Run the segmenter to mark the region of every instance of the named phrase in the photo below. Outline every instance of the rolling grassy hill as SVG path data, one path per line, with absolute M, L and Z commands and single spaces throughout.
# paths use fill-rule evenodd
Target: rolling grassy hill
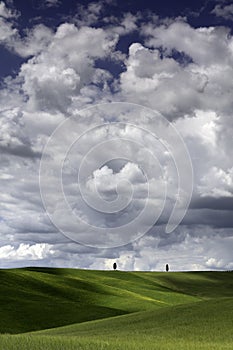
M 233 349 L 233 272 L 198 272 L 176 273 L 101 271 L 66 269 L 32 268 L 21 269 L 0 270 L 0 332 L 9 334 L 0 336 L 0 349 L 8 350 L 55 349 L 185 349 Z M 8 335 L 10 334 L 25 333 L 18 335 Z

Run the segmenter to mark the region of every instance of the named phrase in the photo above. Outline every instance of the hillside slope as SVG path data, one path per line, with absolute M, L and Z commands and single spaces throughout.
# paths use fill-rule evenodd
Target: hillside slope
M 98 271 L 71 269 L 28 268 L 20 269 L 0 270 L 0 333 L 19 333 L 57 327 L 132 313 L 146 311 L 167 310 L 176 305 L 184 305 L 215 298 L 226 298 L 232 296 L 233 284 L 233 274 L 228 272 L 178 273 L 134 272 L 106 271 Z
M 149 343 L 158 342 L 171 342 L 175 339 L 196 342 L 211 342 L 220 343 L 227 342 L 233 346 L 233 336 L 232 332 L 233 324 L 233 298 L 220 298 L 188 304 L 173 306 L 150 311 L 144 311 L 122 316 L 112 317 L 107 319 L 99 320 L 38 332 L 36 332 L 37 335 L 62 336 L 78 336 L 79 339 L 85 338 L 99 340 L 104 340 L 116 343 L 133 337 L 134 341 L 142 342 L 144 340 Z

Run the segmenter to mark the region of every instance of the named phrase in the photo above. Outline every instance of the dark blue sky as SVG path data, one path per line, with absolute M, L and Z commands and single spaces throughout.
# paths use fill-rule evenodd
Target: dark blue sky
M 109 15 L 120 16 L 126 12 L 136 13 L 138 11 L 144 11 L 148 10 L 158 15 L 163 18 L 168 17 L 187 16 L 189 23 L 194 26 L 206 26 L 226 24 L 227 23 L 231 25 L 232 23 L 216 17 L 211 11 L 218 1 L 214 0 L 204 0 L 189 1 L 181 0 L 177 1 L 167 0 L 160 0 L 156 1 L 146 0 L 133 0 L 127 1 L 118 0 L 110 2 L 112 4 L 105 4 L 107 14 Z M 88 6 L 90 3 L 99 1 L 89 1 L 61 0 L 59 5 L 52 7 L 41 6 L 42 2 L 38 0 L 30 0 L 26 1 L 22 0 L 14 1 L 14 8 L 21 12 L 21 17 L 19 20 L 19 24 L 23 27 L 30 27 L 38 20 L 49 26 L 56 26 L 61 23 L 64 16 L 71 16 L 75 14 L 79 5 Z M 229 3 L 229 0 L 224 2 Z
M 149 13 L 158 15 L 161 18 L 168 18 L 181 16 L 186 17 L 188 22 L 194 27 L 209 26 L 218 26 L 225 25 L 232 29 L 232 21 L 220 18 L 211 13 L 217 2 L 212 0 L 183 1 L 161 0 L 157 1 L 145 0 L 137 0 L 123 1 L 120 0 L 116 1 L 109 1 L 109 4 L 105 4 L 104 11 L 102 15 L 103 18 L 110 15 L 121 18 L 127 12 L 135 14 L 139 11 L 144 14 L 142 21 L 145 20 Z M 48 6 L 40 0 L 16 0 L 8 2 L 8 6 L 13 9 L 18 11 L 20 15 L 14 25 L 23 37 L 26 33 L 26 29 L 31 28 L 37 24 L 42 23 L 50 28 L 54 29 L 60 24 L 65 21 L 72 21 L 74 16 L 78 15 L 80 6 L 86 7 L 91 3 L 97 1 L 88 1 L 62 0 L 55 6 Z M 27 60 L 14 53 L 7 50 L 4 46 L 0 44 L 0 55 L 1 59 L 0 72 L 0 77 L 3 78 L 9 75 L 15 75 L 18 71 L 22 63 Z M 137 32 L 121 37 L 119 42 L 117 48 L 123 52 L 127 53 L 128 48 L 131 43 L 136 41 L 140 42 L 142 41 Z M 116 74 L 121 71 L 120 67 L 110 65 L 106 63 L 111 70 Z M 96 27 L 103 27 L 105 22 L 101 21 L 95 24 Z

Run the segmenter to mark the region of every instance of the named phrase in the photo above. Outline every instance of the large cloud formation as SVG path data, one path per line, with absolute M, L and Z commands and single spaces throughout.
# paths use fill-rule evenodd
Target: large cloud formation
M 57 27 L 52 29 L 42 23 L 27 30 L 24 36 L 17 26 L 20 13 L 0 2 L 0 42 L 8 50 L 24 60 L 17 74 L 4 78 L 0 92 L 1 117 L 0 126 L 1 173 L 0 178 L 0 259 L 2 267 L 29 265 L 42 265 L 93 268 L 111 268 L 113 260 L 117 260 L 119 268 L 151 270 L 163 268 L 168 261 L 173 269 L 232 269 L 233 225 L 232 215 L 233 193 L 232 137 L 233 133 L 232 111 L 233 69 L 233 38 L 228 27 L 208 27 L 194 28 L 184 18 L 162 19 L 156 16 L 127 13 L 120 18 L 105 15 L 105 6 L 111 5 L 101 2 L 80 6 L 72 18 L 67 18 Z M 133 113 L 112 115 L 110 110 L 95 115 L 80 111 L 95 104 L 120 101 L 139 104 L 155 110 L 164 115 L 181 134 L 190 153 L 194 170 L 193 196 L 186 214 L 179 226 L 170 234 L 165 234 L 165 228 L 176 194 L 177 179 L 174 165 L 164 149 L 154 150 L 164 170 L 163 176 L 155 176 L 160 170 L 152 163 L 150 180 L 155 190 L 148 213 L 148 218 L 161 207 L 162 189 L 166 183 L 169 198 L 160 218 L 146 235 L 117 248 L 96 248 L 91 243 L 98 240 L 93 232 L 82 231 L 82 227 L 73 227 L 69 216 L 64 215 L 64 208 L 59 204 L 56 192 L 56 180 L 58 175 L 59 155 L 76 130 L 81 133 L 101 123 L 120 121 L 132 123 L 155 132 L 162 129 L 155 119 Z M 129 182 L 135 195 L 134 202 L 121 215 L 101 216 L 80 201 L 80 194 L 77 190 L 77 166 L 81 158 L 101 136 L 93 133 L 91 138 L 83 139 L 66 160 L 65 167 L 64 189 L 72 207 L 83 219 L 101 226 L 118 227 L 138 214 L 144 204 L 146 194 L 145 177 L 136 159 L 146 160 L 133 144 L 124 145 L 132 161 L 120 160 L 94 167 L 97 157 L 100 161 L 105 153 L 117 152 L 114 144 L 93 157 L 90 167 L 93 171 L 84 184 L 85 190 L 98 195 L 109 203 L 117 198 L 117 185 L 123 197 L 129 195 Z M 75 120 L 76 129 L 68 129 L 53 146 L 51 162 L 48 157 L 47 191 L 51 203 L 57 203 L 55 215 L 67 230 L 88 237 L 91 247 L 77 244 L 61 233 L 50 221 L 43 207 L 39 187 L 39 166 L 43 150 L 51 134 L 61 122 L 65 122 L 69 118 Z M 127 54 L 119 50 L 119 42 L 132 33 L 137 33 L 138 41 L 129 44 Z M 212 12 L 217 16 L 231 17 L 231 6 L 216 5 Z M 44 7 L 59 6 L 59 1 L 44 1 Z M 131 130 L 130 134 L 136 141 L 147 140 Z M 167 130 L 163 129 L 165 139 Z

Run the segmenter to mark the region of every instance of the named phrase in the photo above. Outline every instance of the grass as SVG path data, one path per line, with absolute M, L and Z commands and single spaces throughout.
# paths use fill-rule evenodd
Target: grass
M 29 269 L 0 270 L 1 285 L 0 290 L 0 332 L 5 334 L 0 335 L 0 349 L 6 350 L 73 349 L 124 349 L 169 349 L 197 349 L 210 350 L 233 349 L 233 300 L 232 296 L 233 284 L 233 272 L 199 272 L 175 273 L 101 271 L 62 269 L 28 268 Z

